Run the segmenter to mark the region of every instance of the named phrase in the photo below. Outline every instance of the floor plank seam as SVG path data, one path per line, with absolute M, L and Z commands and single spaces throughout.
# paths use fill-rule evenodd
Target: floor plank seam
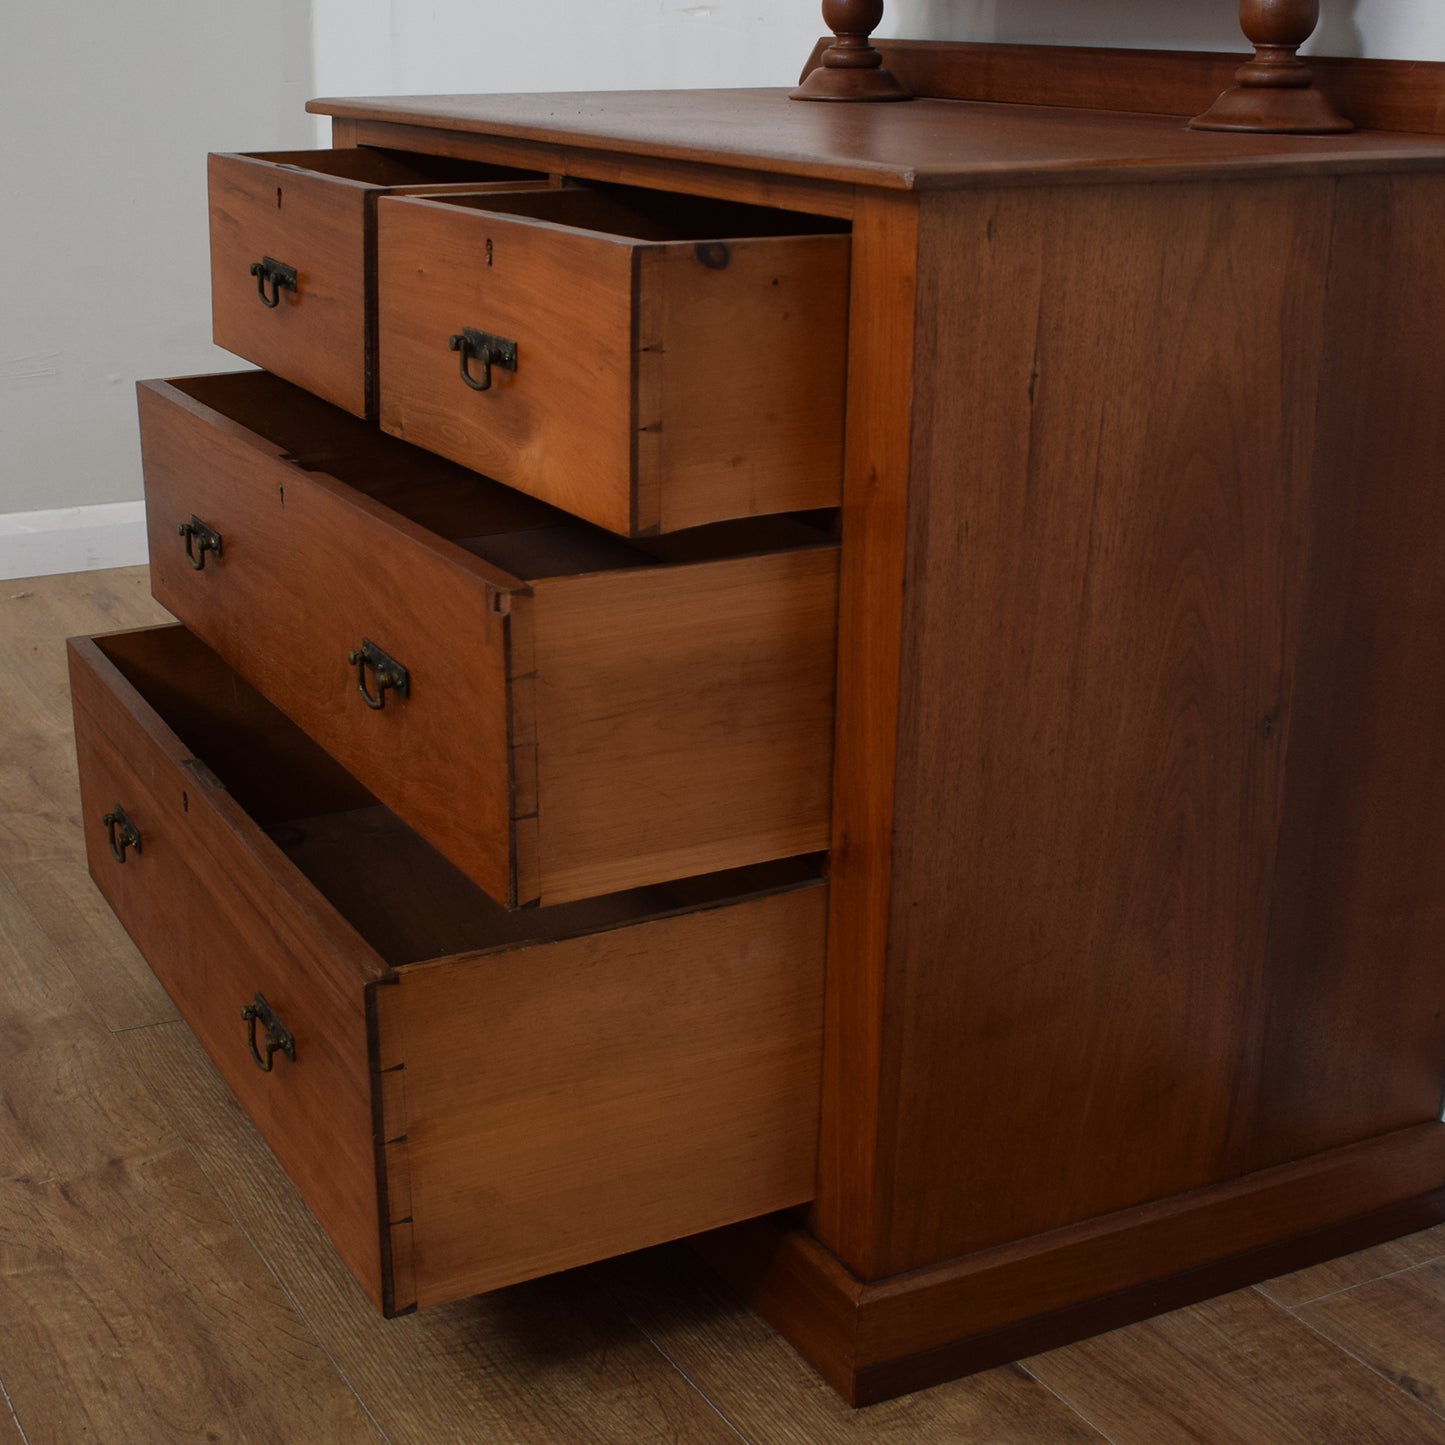
M 1115 1439 L 1077 1405 L 1056 1389 L 1032 1368 L 1028 1361 L 1019 1361 L 1016 1368 L 1032 1379 L 1095 1432 L 1110 1445 L 1117 1445 Z
M 23 1445 L 29 1445 L 29 1438 L 18 1416 L 12 1399 L 2 1379 L 0 1379 L 0 1396 L 3 1396 L 5 1405 L 10 1414 Z
M 1441 1253 L 1416 1260 L 1411 1263 L 1355 1283 L 1289 1304 L 1283 1304 L 1268 1294 L 1263 1284 L 1253 1287 L 1272 1302 L 1291 1312 L 1317 1304 L 1323 1301 L 1336 1299 L 1341 1296 L 1400 1276 L 1428 1266 L 1445 1264 L 1445 1248 Z
M 1445 1413 L 1424 1399 L 1408 1390 L 1387 1372 L 1318 1328 L 1291 1309 L 1286 1311 L 1301 1325 L 1344 1355 L 1366 1368 L 1417 1407 L 1436 1419 L 1445 1420 Z
M 178 1015 L 167 1018 L 157 1019 L 145 1023 L 129 1025 L 122 1028 L 114 1028 L 109 1030 L 112 1037 L 119 1041 L 127 1035 L 143 1031 L 171 1026 L 182 1022 Z
M 135 1071 L 167 1124 L 189 1156 L 241 1238 L 248 1244 L 324 1358 L 350 1393 L 384 1445 L 393 1445 L 391 1437 L 387 1434 L 345 1370 L 320 1337 L 315 1326 L 252 1233 L 231 1207 L 223 1191 L 164 1104 L 146 1074 L 136 1064 L 119 1040 L 118 1033 L 137 1031 L 131 1028 L 112 1035 L 130 1067 Z M 144 1028 L 187 1027 L 182 1020 L 169 1025 L 161 1024 L 140 1026 Z M 254 1128 L 247 1119 L 246 1127 Z
M 708 1407 L 728 1430 L 747 1445 L 756 1445 L 696 1380 L 678 1362 L 663 1345 L 612 1291 L 599 1283 L 589 1272 L 588 1281 L 590 1287 L 632 1326 L 666 1362 L 669 1366 Z

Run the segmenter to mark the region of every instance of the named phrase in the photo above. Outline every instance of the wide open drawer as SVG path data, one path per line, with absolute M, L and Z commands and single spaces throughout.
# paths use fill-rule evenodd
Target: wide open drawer
M 383 428 L 625 536 L 667 532 L 730 518 L 838 505 L 841 485 L 850 241 L 834 220 L 644 190 L 578 188 L 543 193 L 387 200 L 378 206 L 380 417 Z
M 141 384 L 139 389 L 153 588 L 156 597 L 468 875 L 504 904 L 553 903 L 827 848 L 829 832 L 837 573 L 837 547 L 823 532 L 787 519 L 760 519 L 632 546 L 485 479 L 386 437 L 263 372 Z M 385 688 L 385 672 L 404 669 L 406 686 Z
M 825 887 L 801 860 L 525 914 L 503 911 L 376 802 L 194 637 L 178 626 L 71 641 L 71 669 L 86 840 L 91 873 L 218 1068 L 371 1298 L 390 1313 L 451 1299 L 801 1202 L 813 1195 L 819 1091 Z
M 253 154 L 214 154 L 208 160 L 214 340 L 216 344 L 293 381 L 360 416 L 369 415 L 374 394 L 374 215 L 377 196 L 398 190 L 411 193 L 499 185 L 503 190 L 547 185 L 546 177 L 472 162 L 362 148 Z

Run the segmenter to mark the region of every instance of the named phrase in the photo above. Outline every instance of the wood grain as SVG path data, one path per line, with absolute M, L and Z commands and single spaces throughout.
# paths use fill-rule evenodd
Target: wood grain
M 918 206 L 908 199 L 860 197 L 854 221 L 849 343 L 850 357 L 839 613 L 838 697 L 835 736 L 829 955 L 819 1193 L 809 1225 L 837 1256 L 861 1272 L 872 1272 L 876 1246 L 881 1045 L 896 741 L 907 511 L 912 439 L 918 232 Z
M 1244 54 L 1086 47 L 1018 45 L 883 39 L 875 42 L 886 64 L 910 91 L 933 98 L 1191 116 L 1231 85 Z M 1311 56 L 1308 62 L 1318 85 L 1359 127 L 1380 131 L 1445 134 L 1445 66 L 1426 62 Z M 818 65 L 829 41 L 821 38 L 803 70 L 804 76 Z
M 595 165 L 619 180 L 658 179 L 658 162 L 789 184 L 821 182 L 886 190 L 925 190 L 974 186 L 1009 176 L 1013 183 L 1113 184 L 1176 179 L 1219 179 L 1231 172 L 1278 178 L 1369 170 L 1437 169 L 1445 155 L 1445 144 L 1433 136 L 1374 132 L 1326 138 L 1188 132 L 1177 116 L 926 99 L 895 106 L 808 106 L 789 102 L 785 90 L 690 90 L 531 95 L 498 98 L 473 95 L 317 100 L 307 109 L 363 122 L 362 132 L 382 138 L 371 123 L 436 131 L 446 145 L 458 138 L 492 137 L 470 153 L 587 176 Z M 1218 92 L 1207 89 L 1187 113 L 1196 113 Z
M 284 1438 L 295 1428 L 319 1438 L 375 1439 L 363 1411 L 167 1124 L 165 1117 L 89 1007 L 58 952 L 0 873 L 0 974 L 4 980 L 4 1038 L 0 1082 L 8 1106 L 0 1117 L 5 1165 L 0 1200 L 0 1349 L 5 1361 L 5 1389 L 32 1441 L 197 1437 L 211 1430 L 229 1439 Z M 271 1379 L 275 1388 L 256 1398 L 250 1386 L 257 1374 Z
M 141 386 L 142 430 L 156 595 L 363 783 L 502 903 L 552 903 L 823 849 L 827 843 L 837 580 L 835 544 L 818 530 L 763 521 L 714 530 L 654 557 L 529 499 L 388 439 L 313 401 L 309 414 L 295 389 L 258 373 Z M 359 699 L 348 652 L 370 636 L 410 670 L 412 695 L 373 712 Z M 222 535 L 222 553 L 195 571 L 176 535 L 176 519 L 195 514 Z M 291 813 L 316 812 L 297 794 Z M 282 791 L 302 786 L 292 768 Z M 244 747 L 228 750 L 242 770 Z
M 838 555 L 831 545 L 813 549 L 704 563 L 542 580 L 519 606 L 532 621 L 539 864 L 538 896 L 548 904 L 827 848 L 829 827 Z
M 461 181 L 474 188 L 505 176 L 504 185 L 547 183 L 544 178 L 520 182 L 515 174 L 474 162 L 390 154 L 372 149 L 210 155 L 208 165 L 211 244 L 213 334 L 216 344 L 291 380 L 359 417 L 371 414 L 374 395 L 375 200 L 383 193 L 443 191 Z M 250 266 L 266 256 L 292 267 L 297 273 L 296 289 L 277 291 L 277 306 L 263 305 Z
M 843 236 L 734 241 L 705 253 L 692 246 L 647 247 L 638 253 L 637 456 L 637 530 L 670 532 L 728 518 L 836 506 L 841 496 L 849 244 Z
M 1304 570 L 1301 524 L 1311 477 L 1333 190 L 1327 181 L 1261 187 L 1210 185 L 1000 191 L 938 200 L 923 216 L 918 416 L 911 499 L 885 1041 L 880 1240 L 871 1268 L 890 1274 L 1238 1176 L 1234 1137 L 1241 1059 L 1251 1058 L 1280 831 Z
M 70 644 L 82 797 L 93 878 L 334 1240 L 338 1250 L 379 1306 L 383 1295 L 364 984 L 385 973 L 381 960 L 326 907 L 210 772 L 186 767 L 189 751 L 94 643 L 77 639 Z M 260 992 L 296 1038 L 296 1061 L 279 1059 L 269 1074 L 254 1067 L 240 1010 Z M 142 848 L 119 863 L 111 856 L 100 815 L 120 804 L 142 834 Z M 316 1146 L 323 1136 L 329 1142 L 323 1158 Z
M 1445 1414 L 1445 1267 L 1440 1262 L 1424 1264 L 1304 1305 L 1295 1311 L 1298 1318 L 1440 1416 Z M 1435 1427 L 1445 1436 L 1445 1424 Z
M 1439 176 L 1339 182 L 1315 469 L 1308 513 L 1309 565 L 1297 604 L 1301 621 L 1295 686 L 1287 699 L 1288 777 L 1271 914 L 1268 973 L 1254 1006 L 1260 1029 L 1254 1093 L 1240 1095 L 1241 1154 L 1251 1168 L 1439 1116 L 1445 1036 L 1439 993 L 1439 960 L 1445 949 L 1445 840 L 1438 825 L 1445 807 L 1445 679 L 1437 662 L 1445 617 L 1445 570 L 1440 565 L 1445 506 L 1438 483 L 1445 415 L 1415 389 L 1434 364 L 1445 310 L 1445 278 L 1435 260 L 1435 239 L 1445 225 L 1445 183 Z
M 1062 1400 L 1018 1368 L 1007 1367 L 857 1412 L 817 1386 L 815 1379 L 787 1344 L 680 1247 L 666 1247 L 607 1262 L 589 1271 L 606 1292 L 688 1378 L 716 1402 L 742 1437 L 759 1445 L 828 1445 L 858 1439 L 881 1445 L 918 1445 L 934 1441 L 1028 1442 L 1032 1445 L 1081 1445 L 1106 1439 Z
M 508 597 L 518 580 L 365 496 L 367 464 L 355 470 L 348 464 L 360 440 L 339 416 L 299 456 L 175 387 L 160 382 L 140 388 L 142 438 L 157 596 L 388 805 L 430 837 L 438 848 L 501 900 L 512 897 L 506 632 Z M 374 711 L 360 698 L 350 653 L 369 639 L 409 670 L 411 694 Z M 192 570 L 176 537 L 176 524 L 194 513 L 222 535 L 223 552 L 200 572 Z M 472 479 L 429 476 L 434 488 L 446 479 L 471 500 L 463 534 L 489 531 L 488 502 L 495 500 L 506 518 L 513 506 L 500 487 L 480 490 Z M 236 387 L 208 389 L 218 406 L 237 410 L 249 378 L 235 377 Z M 394 478 L 407 473 L 412 456 L 386 454 Z M 416 470 L 428 479 L 429 470 L 418 453 Z
M 1257 1287 L 1279 1305 L 1292 1308 L 1410 1269 L 1417 1265 L 1445 1258 L 1445 1226 L 1437 1226 L 1382 1245 L 1270 1280 Z
M 360 417 L 367 413 L 370 385 L 367 340 L 366 187 L 363 183 L 279 164 L 268 156 L 212 155 L 208 168 L 210 214 L 213 336 L 216 344 L 290 379 Z M 250 267 L 266 256 L 291 267 L 298 273 L 295 291 L 280 290 L 275 308 L 262 304 Z
M 776 239 L 789 222 L 767 211 L 670 205 L 577 189 L 464 203 L 395 200 L 379 206 L 380 346 L 388 370 L 382 390 L 381 425 L 386 429 L 625 536 L 737 517 L 836 502 L 844 354 L 840 342 L 847 241 L 841 237 Z M 480 396 L 463 384 L 448 338 L 468 326 L 518 343 L 517 371 L 494 370 L 491 389 Z M 797 217 L 799 230 L 821 224 Z
M 1210 1445 L 1257 1445 L 1262 1439 L 1284 1445 L 1312 1445 L 1321 1440 L 1349 1440 L 1371 1445 L 1437 1442 L 1442 1434 L 1439 1418 L 1406 1397 L 1359 1362 L 1334 1351 L 1313 1332 L 1251 1290 L 1029 1360 L 1025 1366 L 1044 1383 L 1076 1402 L 1082 1413 L 1118 1445 L 1153 1445 L 1162 1439 L 1208 1441 Z
M 8 743 L 0 752 L 0 867 L 65 958 L 90 1004 L 110 1028 L 124 1028 L 174 1017 L 174 1008 L 83 871 L 84 843 L 76 814 L 76 773 L 63 638 L 85 630 L 142 626 L 170 619 L 149 596 L 143 567 L 83 576 L 64 575 L 0 581 L 0 643 L 7 655 L 22 660 L 6 689 L 5 725 Z
M 714 1410 L 581 1275 L 569 1275 L 385 1322 L 367 1304 L 260 1139 L 234 1105 L 207 1060 L 183 1028 L 177 1026 L 132 1032 L 125 1041 L 148 1082 L 243 1228 L 263 1243 L 269 1262 L 343 1375 L 357 1383 L 379 1428 L 397 1445 L 431 1445 L 442 1439 L 490 1438 L 540 1445 L 566 1440 L 598 1445 L 633 1439 L 669 1439 L 735 1445 L 736 1437 Z
M 824 889 L 817 887 L 531 949 L 409 968 L 375 999 L 385 1048 L 403 1060 L 418 1303 L 424 1307 L 804 1201 L 814 1190 L 820 1051 Z

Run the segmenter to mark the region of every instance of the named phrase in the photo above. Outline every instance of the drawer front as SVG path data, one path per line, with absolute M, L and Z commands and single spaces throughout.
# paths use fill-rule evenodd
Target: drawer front
M 361 417 L 370 414 L 373 383 L 374 204 L 377 196 L 397 187 L 444 190 L 447 184 L 420 185 L 417 167 L 385 153 L 360 151 L 212 155 L 208 163 L 214 342 Z M 469 163 L 435 163 L 476 187 L 492 170 Z
M 301 470 L 280 448 L 163 382 L 139 389 L 153 594 L 387 804 L 497 898 L 512 898 L 512 777 L 508 700 L 508 625 L 504 601 L 482 563 L 321 472 Z M 353 657 L 369 643 L 406 670 L 406 693 L 380 685 L 379 667 Z M 194 519 L 219 540 L 218 551 L 179 529 Z
M 373 1300 L 390 1313 L 456 1298 L 801 1203 L 814 1196 L 820 1094 L 826 885 L 794 862 L 552 909 L 510 913 L 492 902 L 382 808 L 189 632 L 174 626 L 71 642 L 72 688 L 91 873 L 212 1058 Z M 243 1010 L 261 993 L 294 1039 L 295 1059 L 276 1053 L 270 1073 L 256 1067 Z
M 378 1223 L 379 1203 L 364 986 L 384 971 L 379 959 L 335 919 L 297 902 L 286 885 L 285 865 L 268 839 L 91 641 L 81 638 L 71 643 L 70 660 L 85 837 L 92 876 L 198 1039 L 374 1303 L 382 1307 L 387 1289 Z M 198 647 L 171 649 L 158 662 L 165 684 L 246 711 L 215 656 Z M 242 1015 L 260 996 L 294 1040 L 294 1059 L 277 1050 L 268 1073 L 257 1066 L 250 1045 L 264 1061 L 267 1026 Z
M 391 198 L 378 205 L 380 416 L 382 427 L 624 536 L 673 531 L 724 519 L 838 505 L 841 489 L 849 240 L 843 235 L 758 237 L 704 243 L 643 241 L 550 222 L 550 215 L 587 221 L 596 202 L 587 191 L 552 192 L 540 218 L 416 198 Z M 467 330 L 516 344 L 515 370 L 491 365 L 489 378 L 451 347 Z

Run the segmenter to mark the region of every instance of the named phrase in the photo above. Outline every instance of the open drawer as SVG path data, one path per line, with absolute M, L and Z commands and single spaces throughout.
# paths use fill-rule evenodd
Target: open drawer
M 637 189 L 578 187 L 539 193 L 387 199 L 378 205 L 380 420 L 383 428 L 625 536 L 668 532 L 730 518 L 836 506 L 841 493 L 850 241 L 839 221 L 782 211 Z
M 819 1099 L 825 887 L 801 860 L 550 909 L 508 914 L 462 877 L 182 627 L 72 640 L 69 655 L 90 872 L 185 1018 L 370 1297 L 389 1313 L 467 1295 L 808 1200 L 813 1193 Z
M 208 166 L 214 340 L 216 344 L 293 381 L 361 417 L 370 414 L 374 388 L 375 203 L 379 195 L 497 187 L 505 189 L 546 187 L 546 176 L 466 161 L 363 148 L 254 154 L 213 154 Z
M 829 832 L 837 582 L 837 545 L 823 532 L 788 518 L 755 519 L 634 546 L 363 425 L 264 372 L 141 384 L 140 405 L 153 588 L 156 597 L 470 877 L 504 904 L 553 903 L 827 848 Z

